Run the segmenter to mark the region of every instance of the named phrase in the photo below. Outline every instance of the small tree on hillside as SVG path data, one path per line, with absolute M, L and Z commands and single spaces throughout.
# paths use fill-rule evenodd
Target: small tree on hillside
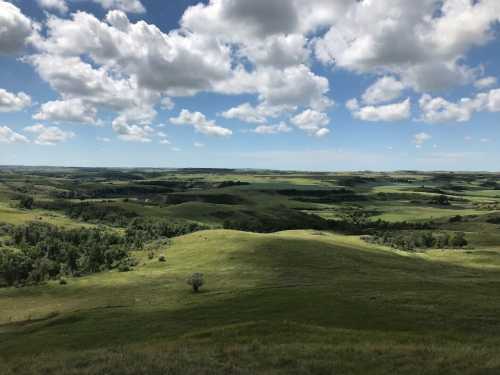
M 204 277 L 202 273 L 193 273 L 187 281 L 188 284 L 192 286 L 194 292 L 198 292 L 200 287 L 201 288 L 204 284 Z

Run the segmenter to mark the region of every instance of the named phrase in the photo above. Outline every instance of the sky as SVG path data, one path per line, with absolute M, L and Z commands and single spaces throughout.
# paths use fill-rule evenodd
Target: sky
M 0 165 L 87 166 L 91 167 L 244 168 L 331 171 L 367 170 L 466 170 L 500 171 L 500 0 L 227 0 L 0 0 Z

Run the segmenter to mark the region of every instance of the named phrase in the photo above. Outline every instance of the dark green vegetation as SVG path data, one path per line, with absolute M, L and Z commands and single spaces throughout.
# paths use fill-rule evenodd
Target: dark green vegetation
M 0 168 L 0 309 L 0 374 L 389 374 L 495 374 L 500 372 L 500 176 L 495 174 L 449 173 L 353 173 L 349 174 L 219 170 L 137 170 Z

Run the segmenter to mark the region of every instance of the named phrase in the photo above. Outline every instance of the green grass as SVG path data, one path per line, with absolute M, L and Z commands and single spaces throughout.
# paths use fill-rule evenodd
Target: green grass
M 433 251 L 423 254 L 403 253 L 367 244 L 356 237 L 308 231 L 292 231 L 266 235 L 214 229 L 175 239 L 171 248 L 157 250 L 157 255 L 166 253 L 167 263 L 150 260 L 140 253 L 141 264 L 131 273 L 108 272 L 69 281 L 69 285 L 61 286 L 54 282 L 36 287 L 0 289 L 0 373 L 131 374 L 161 373 L 184 374 L 252 373 L 279 374 L 371 373 L 492 374 L 500 369 L 500 320 L 499 315 L 500 251 Z M 193 272 L 203 272 L 207 281 L 202 293 L 193 294 L 184 280 Z
M 67 228 L 84 227 L 91 227 L 91 224 L 77 222 L 64 215 L 52 211 L 38 210 L 24 210 L 10 207 L 6 204 L 0 201 L 0 223 L 6 223 L 15 225 L 19 225 L 34 221 L 39 221 Z

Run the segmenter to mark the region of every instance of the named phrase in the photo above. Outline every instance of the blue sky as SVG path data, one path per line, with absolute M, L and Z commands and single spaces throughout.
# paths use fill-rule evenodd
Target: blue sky
M 0 164 L 126 167 L 202 167 L 319 170 L 386 170 L 409 169 L 436 170 L 498 170 L 500 133 L 500 25 L 500 3 L 496 0 L 424 0 L 420 2 L 396 0 L 348 2 L 339 0 L 214 0 L 210 2 L 171 0 L 163 2 L 150 0 L 0 0 L 0 91 Z

